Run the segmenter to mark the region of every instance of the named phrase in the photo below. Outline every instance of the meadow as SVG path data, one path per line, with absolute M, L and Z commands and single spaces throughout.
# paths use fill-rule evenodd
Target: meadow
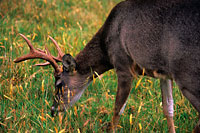
M 73 107 L 69 108 L 66 112 L 55 117 L 51 117 L 50 110 L 53 101 L 54 91 L 54 85 L 53 68 L 49 66 L 45 67 L 33 67 L 34 64 L 44 62 L 41 60 L 31 60 L 16 64 L 13 61 L 15 58 L 28 53 L 29 49 L 25 41 L 19 35 L 20 32 L 29 38 L 32 42 L 35 48 L 43 49 L 46 44 L 51 53 L 56 56 L 57 52 L 54 46 L 47 36 L 52 36 L 58 43 L 63 51 L 74 56 L 82 50 L 87 43 L 103 24 L 110 11 L 120 0 L 29 0 L 0 0 L 0 132 L 54 132 L 58 133 L 71 132 L 106 132 L 105 128 L 112 119 L 114 102 L 117 88 L 117 78 L 114 70 L 107 71 L 101 79 L 94 79 L 79 101 Z M 132 90 L 126 108 L 120 119 L 117 132 L 121 132 L 125 133 L 130 132 L 167 132 L 167 123 L 162 111 L 161 91 L 159 85 L 159 80 L 143 76 L 139 76 L 133 81 Z M 189 102 L 184 97 L 174 82 L 173 94 L 175 114 L 174 119 L 177 132 L 192 132 L 193 129 L 197 122 L 197 113 Z

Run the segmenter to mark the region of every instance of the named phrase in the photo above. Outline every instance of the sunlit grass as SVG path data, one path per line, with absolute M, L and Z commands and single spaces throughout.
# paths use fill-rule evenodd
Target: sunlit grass
M 46 44 L 52 54 L 57 55 L 56 51 L 48 37 L 48 35 L 52 36 L 59 44 L 62 50 L 75 56 L 86 44 L 89 40 L 102 25 L 113 6 L 121 0 L 86 0 L 82 1 L 78 0 L 1 0 L 0 3 L 0 131 L 7 132 L 9 131 L 34 132 L 100 132 L 105 131 L 105 127 L 111 121 L 112 117 L 117 84 L 117 78 L 113 70 L 108 72 L 100 79 L 96 79 L 85 92 L 80 100 L 75 105 L 63 114 L 53 118 L 50 115 L 50 109 L 52 102 L 54 91 L 54 86 L 53 69 L 50 67 L 40 68 L 42 67 L 32 67 L 32 65 L 41 62 L 41 60 L 33 60 L 20 63 L 14 64 L 13 59 L 29 52 L 28 46 L 18 33 L 26 35 L 32 42 L 35 47 L 43 49 Z M 133 88 L 129 97 L 127 106 L 120 120 L 118 128 L 118 132 L 167 132 L 167 124 L 162 112 L 161 93 L 159 86 L 159 80 L 146 77 L 139 77 L 133 83 Z M 197 121 L 197 113 L 190 104 L 182 95 L 174 84 L 175 116 L 175 124 L 177 132 L 191 132 Z

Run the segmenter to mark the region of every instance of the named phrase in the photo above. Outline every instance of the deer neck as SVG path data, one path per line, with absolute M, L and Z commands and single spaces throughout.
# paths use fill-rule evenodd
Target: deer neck
M 76 56 L 77 70 L 80 74 L 85 75 L 91 75 L 91 71 L 93 75 L 94 72 L 97 72 L 99 75 L 110 69 L 114 68 L 113 67 L 110 62 L 106 51 L 104 48 L 106 47 L 101 38 L 101 30 L 96 33 L 96 34 L 88 43 L 82 51 Z

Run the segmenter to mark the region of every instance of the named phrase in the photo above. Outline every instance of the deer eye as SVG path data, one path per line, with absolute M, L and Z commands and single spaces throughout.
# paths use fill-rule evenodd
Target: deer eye
M 62 86 L 62 80 L 60 79 L 59 78 L 56 82 L 56 86 L 57 88 L 61 88 Z

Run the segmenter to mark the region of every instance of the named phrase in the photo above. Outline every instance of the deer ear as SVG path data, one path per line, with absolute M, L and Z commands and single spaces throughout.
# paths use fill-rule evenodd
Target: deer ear
M 65 54 L 62 58 L 63 70 L 66 72 L 73 72 L 76 68 L 76 62 L 73 57 L 69 54 Z

